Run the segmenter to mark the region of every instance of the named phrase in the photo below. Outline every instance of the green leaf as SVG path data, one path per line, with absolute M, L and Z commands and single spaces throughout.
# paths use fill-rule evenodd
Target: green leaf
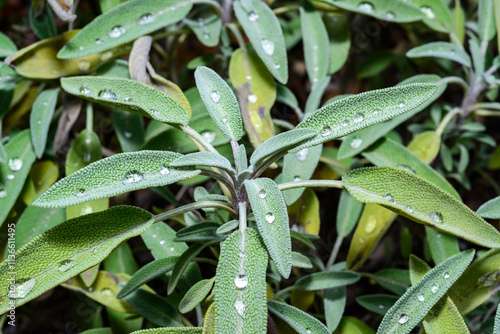
M 223 156 L 217 153 L 209 152 L 197 152 L 182 156 L 173 161 L 169 166 L 176 167 L 188 167 L 203 166 L 214 167 L 222 169 L 232 174 L 235 173 L 234 169 L 229 161 Z
M 441 139 L 439 135 L 437 135 L 435 131 L 426 131 L 414 137 L 412 141 L 407 146 L 408 150 L 418 157 L 423 161 L 428 164 L 432 162 L 436 157 L 438 155 L 441 142 Z
M 145 141 L 144 125 L 143 118 L 139 115 L 120 110 L 113 110 L 112 117 L 114 127 L 123 152 L 138 151 Z
M 184 170 L 173 168 L 169 165 L 182 155 L 172 152 L 146 151 L 138 151 L 119 154 L 97 161 L 61 180 L 40 196 L 33 204 L 42 207 L 63 207 L 78 204 L 97 199 L 109 197 L 135 190 L 165 185 L 196 176 L 201 172 L 197 170 Z
M 253 180 L 248 180 L 244 183 L 254 216 L 257 222 L 257 226 L 270 255 L 282 276 L 288 278 L 290 274 L 292 262 L 289 222 L 286 206 L 283 196 L 277 185 L 273 180 L 265 178 L 260 178 Z
M 221 32 L 222 24 L 222 20 L 216 15 L 211 15 L 204 18 L 199 18 L 199 20 L 195 20 L 185 19 L 184 21 L 189 28 L 194 32 L 200 42 L 204 45 L 210 47 L 214 47 L 218 45 Z
M 239 226 L 239 221 L 237 220 L 232 220 L 228 222 L 219 227 L 216 232 L 219 234 L 222 234 L 230 232 Z
M 495 319 L 493 333 L 491 334 L 500 334 L 500 307 L 497 307 L 497 309 Z
M 482 43 L 486 43 L 492 39 L 495 35 L 496 31 L 495 20 L 495 15 L 494 0 L 482 0 L 484 1 L 479 1 L 478 6 L 478 30 Z
M 500 53 L 500 0 L 494 0 L 494 9 L 496 26 L 497 34 L 497 47 Z
M 175 23 L 181 20 L 188 14 L 192 7 L 192 1 L 182 0 L 170 0 L 166 1 L 146 0 L 131 0 L 121 4 L 109 11 L 97 17 L 83 29 L 58 52 L 58 58 L 67 59 L 85 56 L 95 53 L 101 52 L 109 49 L 132 41 L 141 36 Z
M 80 333 L 83 334 L 112 334 L 112 332 L 111 328 L 107 327 L 105 328 L 98 328 L 86 330 Z
M 32 143 L 37 156 L 39 159 L 43 155 L 45 148 L 50 124 L 56 107 L 57 99 L 60 90 L 60 88 L 53 89 L 44 91 L 38 96 L 33 105 L 30 120 L 30 127 L 32 138 Z
M 378 75 L 380 75 L 391 65 L 395 62 L 396 58 L 394 54 L 390 52 L 384 51 L 374 53 L 374 54 L 370 56 L 360 64 L 358 69 L 357 78 L 360 79 L 372 78 Z
M 322 97 L 325 91 L 331 80 L 331 76 L 325 76 L 315 83 L 307 99 L 304 112 L 304 118 L 306 118 L 318 108 L 321 102 Z
M 340 199 L 338 205 L 337 215 L 336 220 L 336 230 L 338 235 L 344 237 L 351 233 L 357 222 L 361 214 L 363 208 L 363 204 L 350 195 L 346 190 L 341 191 Z
M 65 210 L 60 208 L 54 208 L 50 209 L 44 208 L 40 208 L 33 206 L 28 206 L 24 211 L 16 224 L 15 231 L 15 249 L 17 250 L 38 235 L 63 222 L 66 220 Z
M 442 262 L 447 258 L 459 252 L 460 251 L 458 242 L 457 238 L 453 236 L 448 234 L 442 233 L 431 228 L 426 226 L 425 228 L 427 237 L 428 244 L 430 249 L 431 255 L 435 263 L 438 264 Z
M 500 196 L 495 198 L 488 201 L 482 205 L 480 207 L 477 211 L 477 214 L 481 216 L 482 217 L 492 219 L 500 219 Z
M 183 326 L 180 316 L 174 306 L 171 305 L 167 300 L 153 292 L 151 292 L 141 289 L 134 291 L 134 294 L 130 295 L 126 298 L 127 302 L 131 304 L 135 310 L 147 319 L 158 325 L 166 327 L 178 327 Z
M 300 334 L 316 333 L 317 334 L 331 334 L 328 328 L 318 320 L 312 316 L 296 308 L 285 303 L 280 302 L 276 301 L 268 301 L 268 308 L 270 312 L 279 318 L 283 320 Z
M 310 269 L 314 267 L 313 266 L 309 258 L 302 254 L 297 252 L 292 252 L 292 265 L 293 267 Z
M 31 142 L 30 130 L 25 130 L 10 140 L 5 147 L 7 157 L 5 162 L 0 164 L 0 226 L 5 220 L 16 201 L 23 188 L 23 186 L 28 175 L 31 167 L 36 158 Z
M 297 99 L 293 92 L 287 87 L 283 85 L 277 83 L 276 88 L 276 101 L 285 105 L 295 110 L 299 107 Z
M 292 227 L 311 235 L 319 235 L 321 222 L 320 221 L 320 203 L 314 191 L 310 188 L 306 188 L 302 196 L 290 206 L 288 208 L 288 212 L 290 223 Z
M 118 292 L 117 298 L 123 298 L 127 296 L 136 290 L 144 284 L 172 270 L 174 266 L 178 259 L 179 258 L 174 256 L 170 256 L 162 259 L 155 260 L 145 265 L 136 272 L 133 275 L 127 283 L 121 288 L 119 294 Z
M 196 84 L 199 90 L 202 99 L 211 117 L 225 137 L 230 140 L 239 140 L 243 134 L 242 122 L 238 102 L 233 92 L 226 82 L 214 71 L 206 67 L 198 67 L 195 73 Z
M 255 50 L 268 69 L 278 81 L 285 85 L 288 80 L 288 65 L 287 56 L 283 34 L 280 24 L 276 16 L 270 8 L 263 2 L 256 0 L 251 0 L 252 10 L 248 11 L 242 5 L 240 1 L 234 2 L 234 10 L 237 18 Z
M 434 57 L 448 59 L 459 63 L 467 67 L 471 67 L 471 60 L 469 56 L 465 51 L 454 44 L 446 42 L 432 42 L 412 49 L 406 53 L 406 56 L 410 58 L 417 58 Z
M 268 257 L 264 245 L 254 230 L 248 227 L 243 235 L 240 231 L 233 232 L 222 244 L 219 262 L 217 268 L 214 297 L 215 307 L 215 333 L 227 334 L 238 333 L 264 333 L 266 329 L 267 318 L 266 301 L 266 270 L 268 262 Z
M 329 15 L 327 14 L 323 16 L 328 34 L 330 47 L 330 64 L 328 74 L 332 75 L 338 71 L 346 62 L 348 58 L 351 45 L 351 36 L 349 24 L 345 15 L 333 14 Z
M 411 284 L 408 270 L 396 269 L 384 269 L 374 274 L 364 274 L 369 278 L 374 280 L 374 281 L 388 290 L 397 294 L 401 295 L 405 293 Z
M 202 334 L 203 330 L 201 327 L 181 327 L 177 328 L 170 327 L 166 328 L 158 328 L 142 330 L 132 332 L 131 334 Z
M 341 271 L 331 271 L 329 272 L 324 272 L 312 274 L 308 276 L 304 276 L 297 281 L 294 286 L 297 289 L 308 290 L 306 291 L 328 289 L 353 284 L 357 282 L 360 279 L 361 275 L 355 272 Z
M 339 138 L 371 125 L 385 121 L 391 118 L 402 114 L 420 106 L 433 96 L 437 89 L 437 84 L 416 83 L 390 88 L 371 91 L 337 100 L 316 111 L 298 125 L 297 129 L 310 129 L 317 132 L 317 137 L 305 143 L 294 149 L 294 151 L 320 144 L 334 139 Z
M 15 44 L 4 34 L 0 32 L 0 58 L 4 58 L 9 56 L 13 54 L 17 51 L 17 48 Z
M 184 314 L 191 311 L 199 304 L 203 301 L 212 289 L 213 285 L 214 285 L 215 277 L 214 278 L 202 280 L 195 284 L 191 288 L 184 296 L 179 305 L 179 311 Z
M 111 253 L 104 261 L 104 270 L 113 274 L 117 274 L 121 273 L 126 274 L 132 276 L 139 268 L 133 256 L 133 254 L 129 244 L 123 243 L 118 247 L 114 250 Z
M 338 288 L 326 289 L 324 292 L 324 308 L 325 318 L 328 329 L 332 332 L 338 327 L 345 309 L 346 305 L 346 286 L 336 287 Z
M 61 82 L 63 89 L 69 93 L 91 101 L 99 103 L 110 107 L 128 111 L 151 118 L 158 121 L 174 125 L 186 125 L 189 120 L 188 112 L 171 97 L 164 93 L 156 89 L 133 80 L 116 78 L 84 76 L 82 77 L 62 78 Z
M 383 316 L 396 302 L 398 299 L 398 297 L 393 295 L 379 294 L 372 295 L 366 295 L 356 298 L 357 303 L 364 307 L 365 309 Z
M 423 319 L 428 312 L 438 301 L 461 275 L 473 259 L 474 254 L 474 250 L 468 250 L 449 258 L 444 262 L 438 265 L 426 274 L 403 295 L 386 314 L 379 327 L 377 333 L 385 334 L 396 333 L 410 333 L 413 328 Z
M 352 334 L 350 333 L 361 334 L 375 334 L 375 332 L 367 325 L 361 321 L 354 317 L 343 317 L 339 325 L 339 326 L 338 330 L 333 333 L 336 334 L 342 334 L 347 333 Z
M 500 233 L 457 199 L 426 180 L 410 172 L 400 169 L 396 169 L 388 168 L 365 168 L 357 169 L 346 174 L 343 178 L 344 187 L 357 199 L 365 203 L 372 203 L 379 204 L 399 214 L 409 218 L 419 223 L 430 226 L 438 230 L 455 235 L 480 245 L 493 248 L 500 247 Z
M 29 14 L 28 12 L 29 22 L 31 27 L 36 36 L 41 39 L 47 39 L 53 37 L 57 34 L 56 28 L 52 13 L 49 7 L 45 4 L 32 2 L 31 6 L 29 6 Z
M 424 15 L 424 23 L 432 29 L 441 32 L 446 33 L 450 33 L 453 29 L 453 20 L 451 12 L 449 8 L 443 1 L 429 0 L 408 0 L 409 4 L 415 5 Z
M 9 293 L 16 298 L 16 305 L 20 306 L 83 271 L 101 262 L 113 249 L 126 240 L 141 233 L 153 224 L 153 218 L 151 214 L 139 208 L 124 206 L 117 206 L 102 212 L 87 215 L 67 221 L 43 233 L 24 246 L 15 254 L 16 264 L 16 286 L 14 292 Z M 9 305 L 8 290 L 11 283 L 8 279 L 10 275 L 9 262 L 4 261 L 0 266 L 0 285 L 2 293 L 0 305 L 0 313 L 7 312 Z
M 210 245 L 210 243 L 206 243 L 202 244 L 195 244 L 191 246 L 179 257 L 174 266 L 172 270 L 172 274 L 169 280 L 168 287 L 168 293 L 169 295 L 173 293 L 184 273 L 188 268 L 191 261 L 206 247 Z

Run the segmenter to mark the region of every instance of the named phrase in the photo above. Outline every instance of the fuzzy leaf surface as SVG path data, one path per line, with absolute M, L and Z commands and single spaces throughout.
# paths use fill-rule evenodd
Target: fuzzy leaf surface
M 448 59 L 459 63 L 470 68 L 471 64 L 471 60 L 468 54 L 457 46 L 451 43 L 445 42 L 432 42 L 412 49 L 407 52 L 407 57 L 411 58 L 434 57 Z
M 285 303 L 280 302 L 276 301 L 268 301 L 268 308 L 270 312 L 279 318 L 283 320 L 300 334 L 307 334 L 311 333 L 322 334 L 330 334 L 330 332 L 326 326 L 318 320 L 312 316 L 296 308 Z

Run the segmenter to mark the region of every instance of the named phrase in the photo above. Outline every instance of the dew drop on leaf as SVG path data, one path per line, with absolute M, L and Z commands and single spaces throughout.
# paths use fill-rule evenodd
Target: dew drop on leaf
M 256 103 L 258 98 L 257 97 L 256 95 L 252 94 L 251 94 L 247 96 L 247 101 L 250 103 Z
M 262 199 L 266 198 L 267 194 L 267 192 L 263 189 L 261 189 L 259 193 L 259 197 Z
M 349 121 L 347 119 L 343 119 L 345 120 L 342 120 L 341 125 L 343 127 L 345 127 L 349 125 Z
M 13 180 L 15 178 L 14 174 L 8 174 L 7 177 L 8 180 Z
M 117 38 L 124 34 L 126 31 L 125 27 L 118 25 L 113 27 L 109 30 L 108 35 L 111 38 Z
M 391 12 L 387 12 L 386 14 L 386 18 L 390 20 L 395 18 L 395 14 Z
M 137 171 L 130 171 L 125 174 L 123 179 L 123 183 L 128 184 L 137 182 L 142 180 L 143 178 L 143 174 Z
M 236 301 L 235 306 L 235 307 L 240 317 L 243 317 L 244 311 L 244 306 L 243 301 L 240 300 Z
M 433 294 L 437 293 L 437 292 L 439 288 L 440 287 L 436 284 L 434 284 L 431 288 L 432 293 L 435 293 Z
M 108 89 L 103 89 L 98 93 L 98 97 L 103 99 L 112 100 L 114 101 L 117 100 L 117 95 L 112 90 Z
M 411 214 L 415 211 L 414 210 L 412 206 L 410 205 L 406 205 L 404 208 L 404 210 Z
M 441 213 L 437 212 L 433 212 L 429 214 L 429 218 L 434 222 L 437 223 L 441 223 L 442 221 L 442 217 Z
M 254 22 L 259 18 L 259 15 L 253 11 L 251 11 L 248 16 L 249 21 Z
M 84 95 L 89 95 L 91 92 L 90 88 L 88 86 L 84 85 L 83 84 L 80 88 L 80 93 Z
M 302 181 L 301 177 L 299 176 L 294 176 L 293 181 L 296 182 Z
M 360 147 L 362 145 L 363 141 L 362 139 L 358 137 L 354 137 L 354 139 L 353 137 L 350 144 L 351 148 L 356 149 Z
M 400 102 L 398 105 L 398 108 L 404 108 L 406 104 L 404 102 Z
M 106 297 L 112 297 L 113 295 L 113 291 L 112 293 L 111 289 L 107 288 L 103 288 L 105 289 L 101 290 L 101 294 L 105 296 Z
M 131 132 L 125 131 L 124 134 L 125 138 L 129 139 L 131 138 L 133 134 Z
M 144 14 L 143 14 L 138 18 L 137 23 L 139 25 L 145 25 L 154 22 L 155 18 L 152 14 L 148 13 Z
M 268 212 L 265 217 L 266 221 L 271 224 L 272 223 L 274 222 L 275 217 L 273 213 L 272 212 Z
M 171 171 L 167 168 L 169 167 L 163 166 L 160 169 L 160 174 L 163 175 L 168 175 L 170 172 Z
M 321 130 L 321 134 L 322 136 L 326 136 L 330 135 L 332 131 L 330 127 L 328 126 L 324 126 Z
M 409 319 L 408 315 L 405 314 L 401 314 L 398 318 L 398 322 L 401 324 L 405 324 Z
M 206 131 L 201 134 L 204 139 L 209 143 L 211 143 L 215 140 L 216 136 L 216 133 L 212 131 Z
M 417 299 L 421 302 L 423 302 L 425 299 L 425 297 L 421 294 L 420 293 L 417 297 Z
M 164 240 L 162 240 L 159 242 L 161 246 L 162 245 L 163 245 L 167 242 Z
M 364 119 L 364 115 L 361 113 L 356 113 L 353 118 L 353 121 L 356 123 L 362 122 Z
M 395 203 L 395 200 L 392 194 L 387 194 L 383 196 L 383 199 L 387 202 L 391 203 Z
M 363 12 L 368 13 L 372 12 L 374 8 L 372 7 L 374 6 L 369 3 L 365 2 L 363 2 L 358 5 L 358 10 L 362 11 Z
M 376 229 L 377 225 L 377 218 L 374 216 L 372 215 L 368 218 L 367 223 L 365 226 L 365 232 L 369 234 L 373 232 Z
M 61 261 L 58 267 L 58 271 L 60 272 L 64 272 L 68 270 L 75 265 L 75 262 L 72 260 L 63 260 L 65 261 Z
M 427 18 L 431 19 L 435 19 L 435 15 L 433 11 L 430 7 L 427 6 L 423 6 L 420 8 L 421 12 L 425 14 Z
M 80 215 L 84 215 L 88 214 L 93 213 L 93 210 L 91 206 L 89 206 L 91 205 L 87 206 L 81 209 L 80 214 Z
M 22 160 L 18 158 L 13 158 L 9 160 L 8 164 L 11 171 L 16 172 L 20 170 L 22 168 L 23 164 Z
M 42 123 L 41 119 L 40 121 L 39 119 L 37 122 L 37 125 L 41 125 Z
M 129 103 L 135 103 L 135 100 L 129 97 L 128 97 L 124 99 L 124 102 Z
M 248 277 L 245 275 L 237 275 L 234 281 L 236 287 L 241 290 L 242 289 L 246 288 L 248 284 Z
M 76 196 L 81 197 L 86 195 L 86 190 L 82 188 L 78 189 L 75 193 Z
M 309 149 L 305 148 L 296 153 L 296 156 L 299 161 L 305 161 L 308 155 L 308 150 Z
M 36 283 L 36 279 L 30 279 L 22 283 L 18 284 L 17 284 L 12 294 L 10 293 L 9 292 L 9 297 L 14 299 L 23 298 L 28 295 L 28 294 L 34 287 Z
M 7 191 L 4 189 L 0 189 L 0 199 L 5 198 L 7 195 Z
M 222 119 L 223 123 L 227 123 L 228 121 L 228 119 L 225 115 Z
M 264 51 L 267 55 L 272 56 L 274 53 L 275 47 L 273 42 L 268 39 L 265 38 L 261 40 L 261 46 Z
M 220 93 L 216 91 L 212 91 L 210 94 L 211 99 L 216 103 L 218 103 L 220 100 Z
M 450 276 L 451 275 L 447 272 L 445 272 L 443 276 L 443 278 L 448 279 Z

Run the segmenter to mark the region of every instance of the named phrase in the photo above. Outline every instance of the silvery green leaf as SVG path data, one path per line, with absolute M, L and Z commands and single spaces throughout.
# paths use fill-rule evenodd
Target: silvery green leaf
M 287 87 L 283 85 L 277 83 L 276 88 L 276 101 L 285 105 L 295 110 L 295 109 L 299 108 L 297 99 L 291 90 Z
M 298 242 L 303 245 L 309 248 L 314 250 L 315 248 L 314 244 L 309 240 L 312 238 L 308 238 L 312 235 L 306 235 L 308 234 L 298 232 L 293 230 L 290 230 L 290 234 L 292 241 L 294 241 Z
M 338 14 L 325 14 L 323 17 L 329 37 L 330 51 L 330 64 L 328 74 L 332 75 L 338 71 L 346 62 L 348 58 L 351 45 L 351 36 L 349 24 L 346 15 Z
M 428 0 L 409 0 L 408 3 L 418 8 L 424 15 L 424 23 L 432 29 L 441 32 L 445 33 L 449 33 L 453 31 L 453 19 L 450 8 L 442 1 Z
M 210 245 L 210 243 L 205 243 L 201 244 L 195 244 L 191 246 L 180 256 L 176 262 L 172 271 L 172 274 L 169 280 L 168 287 L 168 293 L 169 295 L 173 293 L 184 273 L 187 269 L 191 261 L 206 247 Z
M 236 162 L 236 167 L 239 174 L 241 172 L 248 168 L 248 159 L 246 149 L 244 145 L 243 144 L 238 147 Z
M 400 86 L 367 92 L 337 100 L 329 104 L 314 112 L 297 126 L 298 129 L 309 129 L 317 132 L 317 137 L 297 147 L 294 151 L 313 146 L 344 136 L 374 124 L 383 122 L 392 118 L 419 107 L 432 97 L 437 89 L 437 84 L 421 83 L 417 83 Z
M 479 1 L 478 6 L 478 31 L 482 42 L 486 43 L 492 39 L 495 35 L 496 31 L 495 20 L 495 9 L 494 0 L 482 0 L 484 1 Z
M 215 333 L 227 334 L 240 333 L 246 334 L 265 333 L 267 321 L 266 298 L 266 270 L 268 262 L 267 252 L 257 233 L 252 228 L 246 228 L 244 235 L 239 231 L 234 232 L 222 243 L 219 261 L 217 269 L 214 293 L 215 311 Z
M 113 196 L 130 191 L 165 185 L 193 177 L 199 174 L 200 170 L 186 170 L 170 167 L 171 163 L 182 155 L 178 153 L 154 151 L 139 151 L 119 154 L 97 161 L 59 181 L 37 198 L 33 205 L 44 207 L 64 207 Z
M 294 267 L 310 269 L 314 267 L 313 266 L 309 258 L 305 256 L 298 252 L 292 252 L 292 266 Z
M 273 314 L 279 318 L 283 320 L 289 325 L 296 331 L 301 334 L 308 334 L 312 333 L 319 334 L 330 334 L 329 329 L 322 323 L 318 320 L 312 316 L 296 308 L 285 303 L 280 302 L 276 301 L 268 301 L 268 310 Z
M 35 238 L 16 252 L 16 275 L 17 285 L 14 291 L 9 292 L 11 270 L 7 261 L 2 262 L 0 266 L 0 286 L 2 292 L 0 306 L 0 312 L 5 314 L 13 297 L 16 301 L 16 305 L 20 306 L 85 270 L 99 263 L 107 257 L 112 250 L 124 241 L 141 233 L 153 224 L 153 218 L 151 214 L 139 208 L 126 206 L 117 206 L 102 212 L 95 213 L 69 220 L 43 233 Z
M 265 3 L 258 0 L 251 0 L 253 10 L 247 11 L 242 5 L 240 1 L 234 2 L 234 10 L 239 22 L 249 39 L 255 50 L 268 69 L 278 81 L 285 85 L 288 80 L 288 65 L 287 56 L 283 34 L 280 24 L 276 16 L 273 12 Z
M 480 207 L 477 211 L 477 214 L 481 216 L 482 217 L 492 219 L 500 219 L 500 196 L 495 198 L 488 201 L 482 205 Z
M 175 167 L 186 167 L 203 166 L 214 167 L 222 169 L 232 174 L 235 173 L 234 169 L 229 161 L 223 156 L 217 153 L 209 152 L 197 152 L 185 155 L 178 158 L 171 163 L 170 166 Z
M 473 38 L 472 37 L 469 41 L 469 49 L 472 56 L 473 64 L 474 69 L 476 73 L 474 74 L 478 77 L 481 77 L 483 75 L 485 68 L 485 58 L 482 53 L 481 48 L 477 39 Z
M 161 328 L 158 328 L 141 330 L 132 332 L 131 334 L 202 334 L 203 332 L 203 328 L 199 327 L 176 327 L 178 328 L 170 327 L 165 327 Z
M 213 231 L 215 232 L 220 226 L 220 224 L 213 222 L 202 222 L 200 223 L 185 227 L 179 230 L 176 234 L 177 237 L 189 236 L 190 235 L 205 232 Z
M 342 190 L 339 201 L 338 206 L 336 221 L 336 231 L 339 236 L 347 236 L 353 230 L 356 225 L 361 214 L 363 208 L 363 204 L 350 195 L 348 191 Z
M 419 58 L 432 57 L 448 59 L 459 63 L 467 67 L 471 67 L 471 60 L 469 56 L 465 51 L 454 44 L 446 42 L 431 42 L 414 48 L 410 50 L 405 55 L 410 58 Z
M 500 334 L 500 306 L 498 306 L 497 309 L 495 319 L 493 333 L 491 334 Z
M 308 77 L 314 89 L 318 82 L 326 76 L 329 69 L 330 50 L 326 47 L 329 43 L 328 35 L 320 13 L 315 8 L 308 0 L 301 0 L 300 3 L 301 28 L 303 37 L 304 55 Z
M 405 170 L 386 167 L 380 168 L 360 168 L 347 173 L 343 178 L 344 187 L 357 199 L 365 203 L 373 203 L 381 205 L 399 214 L 409 218 L 417 222 L 447 233 L 455 235 L 479 245 L 492 248 L 500 248 L 500 233 L 491 225 L 485 221 L 456 198 L 428 181 L 412 173 Z
M 292 264 L 291 243 L 288 214 L 284 198 L 281 192 L 276 184 L 273 180 L 265 178 L 259 178 L 254 180 L 248 180 L 244 182 L 250 204 L 256 220 L 258 229 L 269 252 L 279 271 L 283 277 L 288 278 L 290 273 Z
M 215 278 L 202 280 L 192 286 L 190 290 L 185 294 L 178 307 L 180 312 L 184 314 L 191 311 L 199 304 L 203 301 L 210 292 L 214 284 L 215 279 Z
M 254 166 L 256 166 L 270 157 L 284 151 L 292 149 L 296 146 L 305 141 L 315 136 L 315 132 L 306 129 L 304 130 L 291 130 L 272 137 L 264 142 L 259 146 L 256 149 L 253 153 L 250 158 L 250 163 Z
M 291 182 L 305 180 L 309 180 L 313 174 L 318 164 L 322 151 L 323 147 L 321 144 L 313 147 L 304 148 L 298 151 L 294 149 L 291 150 L 292 153 L 287 154 L 284 158 L 283 169 L 283 176 L 281 180 L 281 183 Z M 283 195 L 286 201 L 287 205 L 290 205 L 297 201 L 306 188 L 295 188 L 284 191 Z M 297 129 L 293 130 L 297 132 Z
M 239 140 L 243 134 L 243 129 L 241 115 L 237 99 L 233 92 L 226 82 L 214 71 L 209 68 L 201 66 L 196 69 L 195 74 L 196 84 L 202 99 L 211 117 L 225 137 L 230 140 Z
M 6 157 L 5 162 L 0 164 L 0 226 L 2 225 L 16 201 L 23 188 L 25 182 L 30 170 L 31 166 L 35 160 L 36 156 L 31 143 L 30 130 L 25 130 L 14 137 L 5 145 Z
M 58 57 L 63 59 L 76 58 L 104 51 L 109 49 L 132 41 L 143 35 L 149 34 L 149 33 L 177 22 L 184 18 L 189 12 L 192 7 L 192 1 L 186 0 L 168 0 L 164 1 L 150 0 L 132 0 L 121 4 L 96 18 L 76 35 L 68 44 L 59 51 Z
M 361 278 L 360 274 L 355 272 L 345 271 L 331 271 L 327 272 L 314 273 L 308 276 L 304 276 L 297 281 L 294 286 L 296 289 L 309 290 L 317 290 L 328 289 L 352 284 L 356 283 Z
M 17 51 L 17 47 L 15 45 L 6 35 L 0 32 L 0 58 L 4 58 L 9 56 L 13 54 Z
M 327 289 L 324 292 L 324 308 L 325 318 L 328 329 L 332 332 L 337 328 L 342 318 L 346 305 L 346 286 L 336 287 L 337 288 Z
M 217 233 L 220 234 L 222 234 L 230 232 L 239 226 L 239 221 L 237 220 L 232 220 L 224 224 L 217 229 Z
M 440 232 L 431 228 L 426 226 L 425 228 L 426 232 L 427 239 L 430 251 L 435 264 L 438 264 L 442 262 L 447 258 L 458 253 L 460 251 L 459 247 L 458 240 L 455 236 Z
M 394 269 L 385 269 L 381 270 L 374 274 L 366 274 L 367 277 L 374 280 L 378 284 L 390 291 L 396 294 L 402 295 L 407 291 L 411 284 L 410 278 L 408 270 L 398 269 Z
M 178 102 L 168 95 L 154 88 L 138 82 L 134 80 L 115 78 L 85 76 L 81 77 L 64 78 L 60 80 L 64 90 L 73 95 L 114 108 L 131 112 L 162 122 L 177 125 L 184 125 L 188 123 L 189 119 L 189 114 Z
M 354 156 L 362 151 L 400 124 L 426 108 L 438 98 L 440 97 L 447 87 L 446 83 L 438 82 L 442 79 L 436 75 L 417 75 L 400 83 L 400 85 L 404 85 L 412 83 L 433 83 L 437 84 L 437 89 L 428 100 L 419 106 L 402 115 L 395 117 L 388 121 L 374 125 L 351 134 L 346 137 L 339 148 L 338 159 L 343 159 Z
M 377 294 L 372 295 L 366 295 L 356 298 L 357 303 L 364 307 L 366 309 L 373 312 L 381 315 L 385 315 L 388 310 L 392 307 L 399 298 L 395 295 Z
M 210 47 L 214 47 L 219 44 L 219 40 L 221 32 L 222 25 L 222 21 L 219 16 L 215 15 L 211 15 L 205 18 L 200 18 L 197 20 L 185 19 L 184 21 L 189 28 L 193 31 L 200 42 L 204 45 Z
M 32 143 L 37 156 L 39 159 L 43 155 L 45 148 L 50 124 L 56 107 L 57 99 L 60 89 L 57 88 L 44 91 L 38 96 L 33 105 L 30 117 L 30 127 L 32 138 Z
M 304 117 L 306 118 L 318 108 L 321 102 L 322 97 L 327 87 L 330 82 L 331 78 L 330 76 L 325 76 L 313 85 L 313 88 L 307 99 L 304 112 Z
M 127 152 L 138 151 L 144 143 L 145 141 L 144 125 L 143 118 L 139 115 L 120 110 L 113 110 L 112 116 L 113 124 L 115 131 L 119 141 L 123 152 Z
M 181 318 L 175 307 L 168 301 L 155 293 L 142 289 L 138 289 L 135 293 L 128 296 L 126 300 L 137 312 L 148 320 L 158 325 L 165 327 L 179 327 L 183 325 Z
M 421 177 L 433 183 L 440 188 L 458 199 L 461 199 L 457 192 L 445 178 L 431 167 L 416 156 L 405 147 L 397 142 L 389 138 L 385 138 L 376 144 L 371 146 L 369 150 L 365 151 L 362 155 L 375 165 L 379 167 L 391 167 L 403 169 L 412 172 Z
M 7 161 L 7 154 L 4 147 L 2 143 L 0 143 L 0 163 L 5 163 L 3 162 Z
M 40 208 L 33 206 L 28 206 L 24 211 L 16 224 L 15 231 L 15 239 L 16 251 L 38 235 L 59 224 L 66 220 L 65 210 L 61 208 L 53 208 L 49 209 L 45 208 Z

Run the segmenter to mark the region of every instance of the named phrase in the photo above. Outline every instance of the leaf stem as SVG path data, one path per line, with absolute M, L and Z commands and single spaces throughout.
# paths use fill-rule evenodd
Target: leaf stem
M 185 133 L 199 144 L 208 151 L 214 153 L 218 153 L 216 149 L 201 136 L 198 132 L 187 125 L 183 126 L 180 126 L 179 129 Z
M 322 187 L 335 188 L 342 189 L 343 185 L 342 181 L 328 180 L 309 180 L 305 181 L 297 181 L 286 183 L 279 184 L 278 187 L 281 191 L 297 188 L 312 187 Z
M 459 77 L 455 76 L 450 76 L 452 77 L 447 77 L 443 78 L 440 80 L 441 82 L 458 84 L 459 85 L 465 90 L 463 91 L 468 91 L 469 87 L 468 83 L 463 79 Z
M 225 210 L 235 216 L 237 215 L 233 208 L 227 203 L 222 202 L 218 201 L 201 201 L 199 202 L 191 203 L 159 214 L 154 216 L 154 223 L 166 220 L 184 213 L 200 209 L 207 208 L 213 208 Z
M 344 238 L 345 237 L 341 234 L 339 234 L 336 239 L 332 252 L 328 260 L 326 267 L 326 271 L 328 271 L 334 263 L 336 259 L 341 245 Z
M 246 48 L 246 44 L 244 41 L 243 37 L 240 32 L 236 24 L 232 23 L 227 23 L 226 25 L 228 29 L 232 32 L 238 42 L 239 45 L 242 50 L 246 53 L 247 49 Z
M 440 137 L 441 137 L 445 129 L 448 124 L 455 116 L 461 112 L 461 109 L 459 108 L 454 108 L 444 117 L 436 130 L 436 135 Z
M 235 186 L 233 183 L 232 179 L 228 179 L 225 175 L 211 170 L 203 168 L 198 168 L 203 172 L 200 174 L 213 178 L 218 181 L 225 185 L 227 187 L 231 194 L 232 198 L 237 198 L 237 195 L 235 190 Z

